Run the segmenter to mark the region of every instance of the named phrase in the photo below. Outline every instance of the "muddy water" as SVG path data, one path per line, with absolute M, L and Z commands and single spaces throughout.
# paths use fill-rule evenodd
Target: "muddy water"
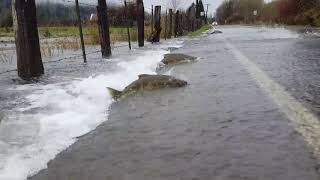
M 177 77 L 188 80 L 190 85 L 184 88 L 141 93 L 134 95 L 112 104 L 109 119 L 95 130 L 83 137 L 69 148 L 61 153 L 52 161 L 48 165 L 48 169 L 42 171 L 30 179 L 37 180 L 75 179 L 79 180 L 94 179 L 115 179 L 120 180 L 133 179 L 186 180 L 190 179 L 241 180 L 319 180 L 319 158 L 314 154 L 317 150 L 315 146 L 310 146 L 303 133 L 294 125 L 296 121 L 285 110 L 287 104 L 281 106 L 283 101 L 274 98 L 273 92 L 289 96 L 289 103 L 297 103 L 308 110 L 318 118 L 319 89 L 317 85 L 320 81 L 319 72 L 319 60 L 320 40 L 312 36 L 307 36 L 279 28 L 274 29 L 231 26 L 220 28 L 225 34 L 217 35 L 207 35 L 194 39 L 186 41 L 184 46 L 177 51 L 202 58 L 198 62 L 177 66 L 171 70 L 171 74 Z M 270 80 L 281 90 L 275 91 L 270 91 L 269 87 L 262 84 Z M 248 63 L 241 63 L 241 57 L 256 65 L 252 67 L 247 67 Z M 306 128 L 313 125 L 305 124 Z

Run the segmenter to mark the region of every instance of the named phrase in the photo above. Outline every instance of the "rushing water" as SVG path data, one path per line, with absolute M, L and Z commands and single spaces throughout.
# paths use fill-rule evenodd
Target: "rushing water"
M 88 64 L 82 64 L 80 59 L 74 59 L 50 63 L 45 64 L 46 71 L 46 75 L 38 81 L 33 83 L 25 82 L 17 79 L 14 73 L 3 74 L 0 79 L 1 83 L 1 88 L 0 97 L 1 101 L 0 148 L 0 180 L 18 180 L 23 179 L 45 167 L 47 162 L 60 152 L 76 141 L 77 137 L 89 132 L 102 122 L 108 120 L 108 108 L 112 102 L 112 99 L 108 93 L 106 87 L 112 87 L 117 89 L 121 89 L 137 78 L 138 75 L 143 73 L 150 74 L 155 74 L 157 66 L 162 59 L 164 54 L 169 52 L 168 47 L 180 47 L 184 41 L 177 40 L 173 40 L 157 45 L 148 45 L 144 48 L 136 49 L 129 51 L 125 47 L 115 50 L 112 59 L 103 59 L 99 58 L 100 54 L 88 56 Z

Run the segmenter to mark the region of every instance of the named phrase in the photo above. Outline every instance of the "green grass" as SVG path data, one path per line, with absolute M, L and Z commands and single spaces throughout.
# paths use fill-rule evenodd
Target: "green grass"
M 70 26 L 66 27 L 39 27 L 38 30 L 40 35 L 50 36 L 55 37 L 77 36 L 79 35 L 79 28 L 75 26 Z M 4 28 L 0 28 L 0 37 L 11 37 L 13 36 L 13 32 L 11 27 L 9 30 Z M 88 35 L 92 35 L 92 31 L 96 31 L 98 32 L 97 26 L 86 26 L 83 28 L 83 32 L 85 36 Z M 127 33 L 127 29 L 125 28 L 112 27 L 111 29 L 110 27 L 110 33 L 117 34 L 125 34 Z M 135 29 L 134 28 L 130 28 L 130 32 L 135 31 Z
M 47 30 L 51 36 L 59 37 L 70 36 L 78 36 L 79 34 L 79 28 L 77 27 L 40 27 L 39 29 L 39 33 L 41 34 L 45 34 Z M 87 26 L 83 27 L 83 34 L 86 35 L 92 35 L 92 31 L 94 31 L 98 32 L 98 27 L 96 26 Z M 127 33 L 127 29 L 125 28 L 117 28 L 114 27 L 110 28 L 110 33 L 123 34 Z
M 38 28 L 39 34 L 43 35 L 47 33 L 48 33 L 52 36 L 62 37 L 65 36 L 73 36 L 78 34 L 79 33 L 79 29 L 76 27 L 40 27 Z M 0 28 L 0 37 L 12 37 L 13 35 L 13 31 L 11 27 L 9 30 L 8 32 L 8 30 L 4 28 Z
M 40 27 L 38 28 L 39 34 L 43 34 L 42 35 L 48 32 L 51 36 L 59 37 L 70 36 L 74 36 L 79 33 L 79 29 L 76 27 Z
M 187 35 L 190 37 L 194 37 L 198 36 L 202 33 L 210 29 L 210 25 L 203 25 L 201 28 L 193 32 L 188 33 Z
M 79 36 L 79 30 L 77 26 L 59 27 L 39 27 L 38 29 L 39 33 L 41 36 L 50 37 L 60 37 L 75 36 Z M 121 27 L 111 27 L 110 29 L 110 33 L 112 37 L 116 40 L 126 40 L 127 36 L 127 28 Z M 87 25 L 83 27 L 83 32 L 84 36 L 90 37 L 91 36 L 98 36 L 98 27 L 95 25 Z M 188 33 L 187 35 L 191 37 L 194 37 L 199 35 L 203 32 L 208 30 L 211 27 L 208 25 L 204 25 L 199 29 L 193 32 Z M 13 37 L 13 32 L 11 27 L 9 30 L 4 28 L 0 28 L 0 37 Z M 136 28 L 130 28 L 131 36 L 131 37 L 134 42 L 137 38 L 136 36 L 137 30 Z
M 0 28 L 0 37 L 13 37 L 14 36 L 12 28 L 7 29 L 5 28 Z

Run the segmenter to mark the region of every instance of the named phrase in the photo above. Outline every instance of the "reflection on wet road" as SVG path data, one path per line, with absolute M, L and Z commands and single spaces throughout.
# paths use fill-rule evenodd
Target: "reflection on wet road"
M 177 66 L 171 71 L 171 75 L 188 81 L 190 85 L 184 88 L 141 93 L 126 98 L 111 105 L 109 119 L 90 133 L 82 137 L 69 148 L 61 153 L 48 164 L 48 168 L 28 179 L 35 180 L 85 180 L 89 179 L 102 180 L 106 179 L 127 180 L 155 179 L 160 180 L 263 180 L 319 180 L 319 107 L 320 39 L 302 35 L 280 28 L 266 28 L 234 26 L 230 27 L 220 27 L 224 34 L 205 35 L 196 39 L 186 40 L 183 47 L 176 51 L 202 58 L 196 62 Z
M 318 118 L 311 112 L 307 109 L 287 92 L 286 92 L 285 88 L 275 82 L 258 67 L 253 63 L 237 49 L 233 46 L 230 43 L 226 42 L 227 47 L 233 52 L 235 57 L 240 61 L 242 65 L 246 67 L 251 76 L 256 80 L 260 87 L 266 91 L 273 100 L 281 109 L 293 123 L 293 125 L 299 133 L 303 136 L 305 140 L 314 150 L 315 156 L 320 159 L 320 122 Z

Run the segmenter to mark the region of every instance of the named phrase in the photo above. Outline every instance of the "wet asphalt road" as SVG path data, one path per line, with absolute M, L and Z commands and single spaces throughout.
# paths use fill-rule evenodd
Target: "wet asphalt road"
M 42 171 L 29 180 L 131 180 L 152 179 L 161 180 L 313 180 L 319 180 L 319 160 L 313 154 L 314 150 L 306 142 L 303 136 L 298 133 L 282 110 L 258 84 L 243 65 L 237 61 L 226 42 L 232 44 L 274 80 L 281 85 L 296 99 L 315 114 L 319 114 L 319 78 L 320 40 L 312 37 L 284 38 L 269 38 L 268 34 L 273 32 L 261 32 L 265 37 L 260 34 L 251 34 L 250 28 L 232 27 L 232 29 L 222 27 L 223 35 L 212 35 L 192 40 L 187 40 L 184 47 L 177 51 L 202 58 L 198 62 L 177 66 L 172 70 L 172 75 L 186 80 L 191 84 L 184 88 L 141 93 L 124 99 L 111 105 L 109 120 L 100 126 L 94 131 L 82 137 L 73 145 L 48 163 L 48 169 Z

